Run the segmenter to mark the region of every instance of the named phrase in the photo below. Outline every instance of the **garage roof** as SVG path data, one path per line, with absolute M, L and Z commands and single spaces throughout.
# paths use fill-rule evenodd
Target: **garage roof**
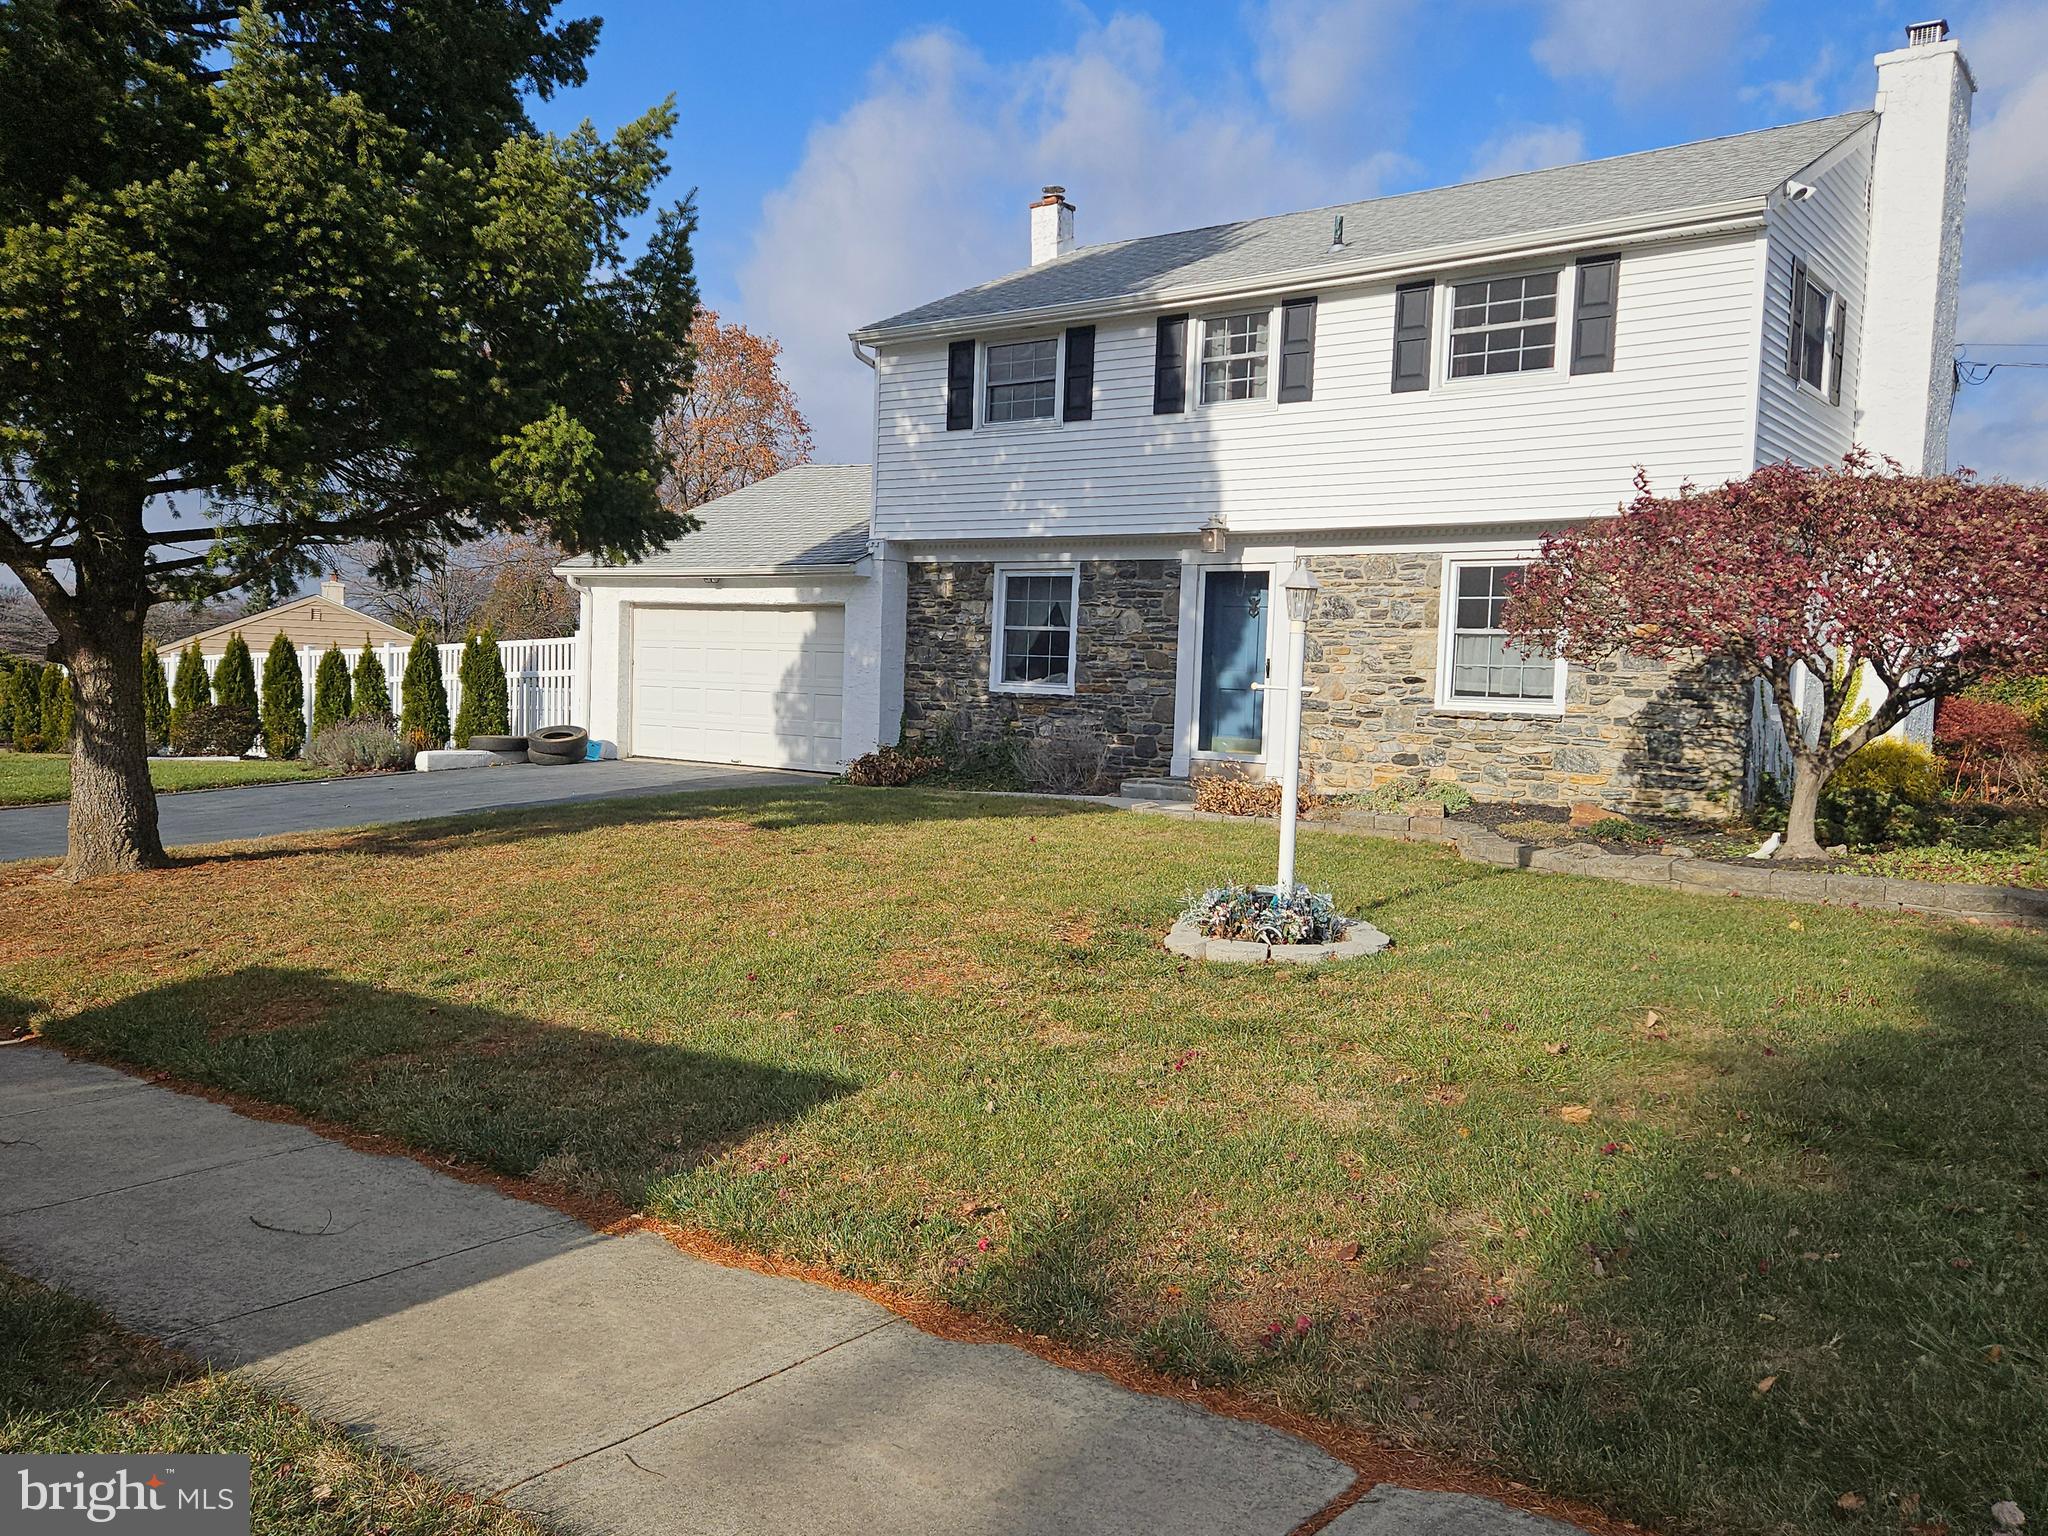
M 866 464 L 807 464 L 795 466 L 694 509 L 702 526 L 660 549 L 632 562 L 606 562 L 585 554 L 565 560 L 557 570 L 697 574 L 815 569 L 848 566 L 866 556 L 872 505 L 872 470 Z

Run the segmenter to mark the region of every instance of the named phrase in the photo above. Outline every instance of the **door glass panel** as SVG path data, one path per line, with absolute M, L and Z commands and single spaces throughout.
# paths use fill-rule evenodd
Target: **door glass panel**
M 1200 666 L 1197 747 L 1203 751 L 1255 754 L 1262 749 L 1267 651 L 1268 575 L 1262 572 L 1216 571 L 1205 573 L 1203 591 L 1203 627 Z

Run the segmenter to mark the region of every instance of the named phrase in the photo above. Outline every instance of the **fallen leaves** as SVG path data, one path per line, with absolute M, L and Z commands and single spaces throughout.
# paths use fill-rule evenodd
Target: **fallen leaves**
M 1569 1104 L 1559 1107 L 1558 1112 L 1559 1118 L 1570 1124 L 1585 1124 L 1591 1120 L 1593 1112 L 1587 1105 Z
M 1569 1042 L 1559 1041 L 1545 1043 L 1543 1048 L 1546 1053 L 1557 1056 L 1563 1056 L 1569 1052 Z
M 1839 1515 L 1852 1516 L 1860 1515 L 1865 1510 L 1867 1502 L 1863 1496 L 1853 1491 L 1849 1491 L 1841 1494 L 1837 1499 L 1834 1506 Z
M 1766 1376 L 1757 1382 L 1754 1389 L 1756 1395 L 1761 1396 L 1770 1392 L 1775 1386 L 1780 1378 L 1776 1374 Z

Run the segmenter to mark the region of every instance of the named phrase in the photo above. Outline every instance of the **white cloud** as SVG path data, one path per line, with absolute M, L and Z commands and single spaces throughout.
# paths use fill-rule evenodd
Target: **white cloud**
M 1673 88 L 1689 84 L 1714 84 L 1728 77 L 1756 48 L 1754 26 L 1762 0 L 1662 0 L 1655 4 L 1618 3 L 1614 0 L 1546 0 L 1547 18 L 1531 52 L 1555 79 L 1589 78 L 1604 82 L 1617 99 L 1634 105 L 1657 97 L 1667 105 Z
M 1823 85 L 1834 71 L 1835 53 L 1832 44 L 1823 44 L 1811 69 L 1802 76 L 1745 86 L 1738 91 L 1738 99 L 1746 103 L 1764 103 L 1777 113 L 1795 116 L 1811 116 L 1823 113 Z
M 1518 127 L 1493 136 L 1480 145 L 1473 158 L 1471 174 L 1474 180 L 1504 176 L 1575 162 L 1585 157 L 1583 133 L 1573 124 L 1549 124 Z
M 814 427 L 822 457 L 864 459 L 871 450 L 872 378 L 850 353 L 845 334 L 858 325 L 1022 266 L 1028 255 L 1027 204 L 1042 182 L 1060 182 L 1077 205 L 1080 239 L 1090 243 L 1373 195 L 1411 164 L 1387 150 L 1354 161 L 1342 153 L 1311 153 L 1253 103 L 1233 105 L 1194 97 L 1171 76 L 1160 26 L 1148 17 L 1121 15 L 1087 29 L 1068 50 L 996 66 L 957 34 L 934 29 L 904 38 L 870 73 L 867 94 L 839 117 L 813 128 L 797 171 L 764 202 L 751 252 L 738 272 L 739 314 L 783 342 L 785 368 Z
M 1267 0 L 1252 17 L 1258 48 L 1256 73 L 1275 110 L 1315 129 L 1354 127 L 1363 119 L 1385 124 L 1397 120 L 1405 105 L 1397 91 L 1399 73 L 1387 67 L 1407 36 L 1412 0 Z

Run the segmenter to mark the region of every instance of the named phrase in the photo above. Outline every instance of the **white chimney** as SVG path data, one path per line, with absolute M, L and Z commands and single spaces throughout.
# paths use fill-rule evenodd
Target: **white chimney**
M 321 583 L 319 595 L 324 599 L 338 605 L 345 605 L 345 587 L 337 573 L 332 573 Z
M 1869 250 L 1860 367 L 1856 382 L 1857 442 L 1896 459 L 1910 472 L 1941 473 L 1947 464 L 1970 115 L 1975 79 L 1944 21 L 1928 21 L 1907 28 L 1908 47 L 1877 56 L 1877 130 L 1870 194 Z
M 1031 205 L 1031 264 L 1035 266 L 1072 251 L 1075 247 L 1074 207 L 1066 201 L 1064 186 L 1048 185 L 1043 188 L 1040 199 Z

